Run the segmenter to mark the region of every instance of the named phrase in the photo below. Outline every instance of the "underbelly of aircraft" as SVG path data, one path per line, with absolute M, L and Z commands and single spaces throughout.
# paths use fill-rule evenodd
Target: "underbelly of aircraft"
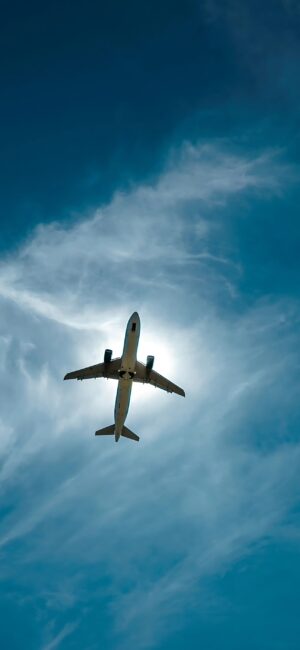
M 119 380 L 115 408 L 115 420 L 116 424 L 123 425 L 125 421 L 128 411 L 131 393 L 132 387 L 132 379 L 130 378 L 126 379 L 125 377 Z
M 135 373 L 133 371 L 121 370 L 119 372 L 120 379 L 128 380 L 133 378 Z

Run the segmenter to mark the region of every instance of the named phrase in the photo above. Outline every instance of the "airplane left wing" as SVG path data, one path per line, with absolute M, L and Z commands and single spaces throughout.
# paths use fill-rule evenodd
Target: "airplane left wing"
M 112 360 L 108 363 L 103 362 L 92 366 L 77 370 L 66 374 L 64 378 L 65 380 L 72 379 L 82 380 L 85 379 L 102 377 L 114 379 L 119 379 L 119 371 L 121 363 L 121 358 L 117 358 Z
M 185 396 L 184 390 L 169 380 L 153 370 L 149 371 L 145 365 L 137 360 L 135 370 L 135 374 L 133 378 L 133 381 L 141 383 L 150 383 L 150 384 L 168 392 L 173 392 L 181 396 Z

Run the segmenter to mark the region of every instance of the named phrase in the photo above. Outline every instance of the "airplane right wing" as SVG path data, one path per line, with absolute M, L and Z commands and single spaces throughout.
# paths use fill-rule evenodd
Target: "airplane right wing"
M 74 379 L 81 380 L 85 379 L 102 377 L 114 379 L 119 379 L 119 371 L 121 363 L 121 358 L 117 358 L 112 360 L 108 363 L 103 362 L 92 366 L 77 370 L 66 374 L 64 378 L 65 380 Z
M 154 386 L 166 391 L 167 392 L 173 392 L 181 396 L 185 396 L 184 390 L 160 374 L 153 370 L 147 370 L 147 368 L 142 362 L 136 361 L 135 374 L 132 381 L 143 383 L 149 383 Z

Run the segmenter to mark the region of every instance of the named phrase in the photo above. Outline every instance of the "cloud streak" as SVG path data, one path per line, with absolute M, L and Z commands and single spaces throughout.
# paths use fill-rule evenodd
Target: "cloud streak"
M 245 192 L 278 193 L 292 171 L 277 160 L 276 151 L 260 154 L 250 159 L 227 153 L 215 145 L 197 147 L 186 144 L 178 155 L 174 152 L 166 169 L 152 186 L 140 186 L 125 194 L 117 193 L 110 204 L 101 208 L 88 218 L 66 228 L 56 224 L 38 227 L 33 237 L 19 251 L 1 264 L 0 295 L 37 314 L 75 328 L 103 329 L 111 326 L 111 314 L 116 301 L 121 301 L 121 294 L 129 296 L 136 281 L 135 292 L 139 300 L 143 290 L 142 281 L 169 288 L 171 283 L 177 286 L 183 265 L 188 266 L 189 262 L 213 260 L 213 253 L 210 249 L 212 230 L 212 211 L 225 204 L 233 197 Z M 101 319 L 95 306 L 101 300 Z M 196 237 L 200 248 L 195 252 L 193 245 Z M 111 286 L 114 286 L 114 296 L 111 300 Z M 187 268 L 190 279 L 192 271 Z M 79 301 L 82 311 L 78 313 Z M 103 315 L 104 303 L 107 311 Z M 226 258 L 221 256 L 223 265 Z
M 68 624 L 63 627 L 63 629 L 48 643 L 43 648 L 43 650 L 54 650 L 59 647 L 64 640 L 65 639 L 73 633 L 77 626 L 76 624 Z
M 151 186 L 141 185 L 124 194 L 116 194 L 111 203 L 71 226 L 40 226 L 24 246 L 1 262 L 0 295 L 3 316 L 0 330 L 1 389 L 4 400 L 1 415 L 1 479 L 3 501 L 8 504 L 0 525 L 0 545 L 3 558 L 14 557 L 6 567 L 6 578 L 16 579 L 14 565 L 25 578 L 30 568 L 41 564 L 48 576 L 47 590 L 37 575 L 33 588 L 36 599 L 43 598 L 48 604 L 47 620 L 53 620 L 54 608 L 98 610 L 103 591 L 107 596 L 113 623 L 109 639 L 115 647 L 154 647 L 165 634 L 167 620 L 172 629 L 184 601 L 192 608 L 198 603 L 204 579 L 219 572 L 274 534 L 297 499 L 295 486 L 300 464 L 299 441 L 288 432 L 288 416 L 297 410 L 297 360 L 294 353 L 299 327 L 299 305 L 271 297 L 245 310 L 236 307 L 242 263 L 233 259 L 223 243 L 226 226 L 219 218 L 228 205 L 238 211 L 240 197 L 245 205 L 252 195 L 278 196 L 293 173 L 282 162 L 275 151 L 247 158 L 214 145 L 197 147 L 186 144 Z M 181 401 L 148 387 L 135 386 L 129 423 L 141 436 L 141 445 L 111 445 L 111 440 L 96 441 L 92 431 L 111 422 L 115 382 L 78 382 L 65 386 L 61 380 L 66 371 L 101 359 L 105 346 L 120 352 L 125 322 L 133 309 L 139 309 L 142 319 L 141 354 L 155 353 L 157 370 L 167 374 L 187 389 L 187 399 Z M 70 595 L 63 602 L 50 574 L 52 566 L 70 584 Z M 44 650 L 58 647 L 76 628 L 67 622 Z M 220 309 L 217 288 L 231 287 L 229 309 Z M 96 576 L 97 588 L 90 588 Z

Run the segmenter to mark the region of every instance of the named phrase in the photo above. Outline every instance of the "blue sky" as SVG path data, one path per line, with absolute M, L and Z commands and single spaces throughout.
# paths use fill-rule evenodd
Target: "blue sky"
M 176 649 L 199 647 L 209 650 L 298 650 L 299 630 L 300 526 L 299 348 L 299 124 L 300 4 L 295 0 L 278 0 L 263 3 L 214 0 L 175 2 L 157 3 L 83 2 L 4 3 L 1 25 L 1 109 L 0 372 L 1 394 L 0 433 L 1 514 L 0 523 L 0 645 L 6 650 Z M 156 369 L 186 389 L 186 400 L 135 385 L 127 425 L 140 435 L 140 444 L 95 439 L 93 431 L 112 422 L 116 384 L 106 381 L 62 383 L 65 372 L 100 361 L 107 346 L 121 353 L 125 324 L 135 309 L 141 316 L 140 360 L 154 353 Z

